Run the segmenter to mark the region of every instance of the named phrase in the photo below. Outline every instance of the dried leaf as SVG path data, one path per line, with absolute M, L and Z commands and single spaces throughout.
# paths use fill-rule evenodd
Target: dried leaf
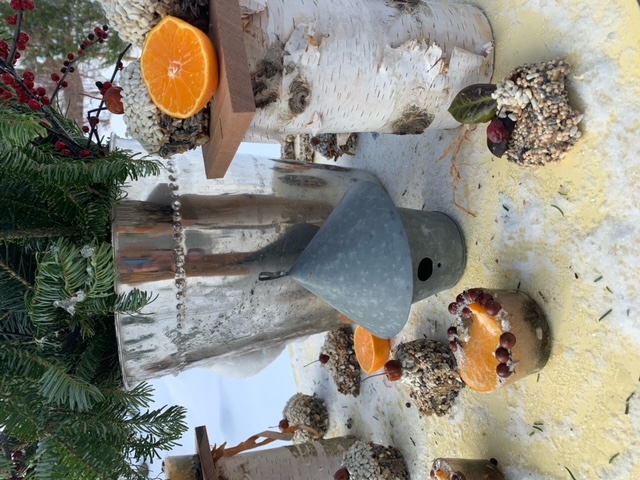
M 474 84 L 463 89 L 458 93 L 452 102 L 448 110 L 455 120 L 464 124 L 474 124 L 486 122 L 490 120 L 496 115 L 497 101 L 490 96 L 496 89 L 496 85 L 492 84 Z

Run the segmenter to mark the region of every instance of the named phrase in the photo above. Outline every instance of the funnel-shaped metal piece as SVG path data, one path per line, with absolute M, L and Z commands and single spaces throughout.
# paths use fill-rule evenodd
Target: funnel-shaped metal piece
M 399 333 L 408 319 L 413 299 L 414 278 L 408 238 L 400 216 L 392 201 L 381 186 L 370 182 L 360 182 L 353 185 L 347 192 L 290 270 L 290 277 L 357 323 L 381 338 L 389 338 Z

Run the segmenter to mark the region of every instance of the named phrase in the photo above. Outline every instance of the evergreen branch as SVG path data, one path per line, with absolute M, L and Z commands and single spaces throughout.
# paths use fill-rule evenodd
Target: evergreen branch
M 57 228 L 53 227 L 51 228 L 14 229 L 4 231 L 0 231 L 0 240 L 8 241 L 12 241 L 26 239 L 51 238 L 70 237 L 76 236 L 78 231 L 71 227 L 63 227 Z
M 17 272 L 10 267 L 10 266 L 0 259 L 0 269 L 3 269 L 7 273 L 14 279 L 23 285 L 26 289 L 32 289 L 32 285 L 24 278 Z
M 44 374 L 40 381 L 40 391 L 47 401 L 58 405 L 67 404 L 71 410 L 77 410 L 81 411 L 89 409 L 97 402 L 104 400 L 104 396 L 96 386 L 68 373 L 65 369 L 61 368 L 56 365 L 51 365 Z
M 8 109 L 0 104 L 0 142 L 6 146 L 11 145 L 19 147 L 23 147 L 39 136 L 42 137 L 46 135 L 46 129 L 42 126 L 40 117 L 30 112 L 16 112 Z

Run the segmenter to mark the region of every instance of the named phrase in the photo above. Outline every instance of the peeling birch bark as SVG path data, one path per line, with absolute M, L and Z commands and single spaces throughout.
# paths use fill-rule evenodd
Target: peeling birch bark
M 492 31 L 484 14 L 474 5 L 350 0 L 324 0 L 320 2 L 293 0 L 243 0 L 245 42 L 258 111 L 245 141 L 281 141 L 285 135 L 374 131 L 401 134 L 418 134 L 429 128 L 453 128 L 459 125 L 446 110 L 457 92 L 466 85 L 489 82 L 493 69 Z

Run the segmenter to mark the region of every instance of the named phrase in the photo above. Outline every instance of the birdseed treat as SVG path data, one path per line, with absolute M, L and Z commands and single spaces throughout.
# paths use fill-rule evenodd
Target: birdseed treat
M 428 416 L 434 414 L 438 416 L 444 416 L 449 412 L 455 399 L 464 385 L 456 369 L 456 363 L 455 359 L 446 345 L 433 340 L 419 339 L 401 344 L 396 348 L 394 355 L 401 367 L 401 383 L 408 388 L 410 396 L 413 400 L 421 415 Z
M 312 149 L 328 159 L 332 159 L 335 161 L 343 155 L 354 155 L 353 151 L 357 145 L 358 136 L 354 133 L 350 134 L 319 134 L 312 137 L 308 140 Z
M 343 458 L 342 467 L 334 475 L 334 480 L 408 480 L 409 476 L 404 459 L 400 451 L 391 446 L 384 446 L 370 442 L 366 443 L 361 441 L 356 441 L 345 453 Z
M 529 64 L 517 68 L 503 82 L 499 83 L 491 96 L 497 101 L 498 117 L 492 121 L 487 131 L 489 139 L 498 140 L 508 136 L 505 154 L 509 161 L 522 165 L 537 166 L 561 160 L 581 136 L 578 126 L 584 116 L 571 108 L 565 82 L 571 66 L 564 60 L 553 60 L 545 63 Z
M 433 463 L 430 473 L 430 479 L 436 480 L 505 480 L 504 476 L 497 466 L 497 461 L 494 459 L 489 460 L 473 459 L 437 458 Z
M 167 456 L 162 463 L 162 470 L 165 480 L 201 480 L 203 479 L 199 456 L 197 455 L 183 455 L 179 456 Z
M 121 72 L 120 81 L 122 100 L 127 128 L 126 135 L 138 141 L 149 153 L 156 153 L 165 158 L 196 148 L 208 141 L 209 109 L 205 108 L 188 119 L 177 119 L 163 113 L 153 103 L 143 80 L 139 60 L 135 60 L 127 65 Z M 141 48 L 149 32 L 163 17 L 170 15 L 180 18 L 206 31 L 209 23 L 202 19 L 208 19 L 209 0 L 106 0 L 102 4 L 107 18 L 111 26 L 123 40 Z
M 514 382 L 543 368 L 549 358 L 551 350 L 551 338 L 550 329 L 544 314 L 536 302 L 526 293 L 519 291 L 495 290 L 476 288 L 471 288 L 458 295 L 455 302 L 449 304 L 449 312 L 457 317 L 454 326 L 449 328 L 450 347 L 456 358 L 460 374 L 465 383 L 474 390 L 481 392 L 490 392 Z
M 328 412 L 325 403 L 317 397 L 299 393 L 297 393 L 289 399 L 284 408 L 283 413 L 283 421 L 280 422 L 282 430 L 286 430 L 292 426 L 298 426 L 309 427 L 318 432 L 319 436 L 324 436 L 327 432 L 329 423 Z M 292 442 L 297 444 L 310 442 L 317 439 L 313 432 L 303 429 L 297 429 L 293 436 Z M 285 421 L 286 425 L 282 425 Z
M 284 137 L 284 139 L 281 145 L 281 158 L 284 159 L 297 160 L 303 162 L 309 162 L 313 164 L 315 153 L 311 146 L 310 141 L 311 135 L 307 134 L 298 134 L 296 135 L 292 134 Z
M 352 395 L 356 397 L 360 394 L 361 373 L 354 349 L 353 332 L 351 327 L 342 327 L 330 331 L 327 333 L 324 344 L 321 350 L 321 361 L 333 379 L 337 387 L 338 392 L 344 395 Z M 327 357 L 325 362 L 322 362 L 323 354 Z

